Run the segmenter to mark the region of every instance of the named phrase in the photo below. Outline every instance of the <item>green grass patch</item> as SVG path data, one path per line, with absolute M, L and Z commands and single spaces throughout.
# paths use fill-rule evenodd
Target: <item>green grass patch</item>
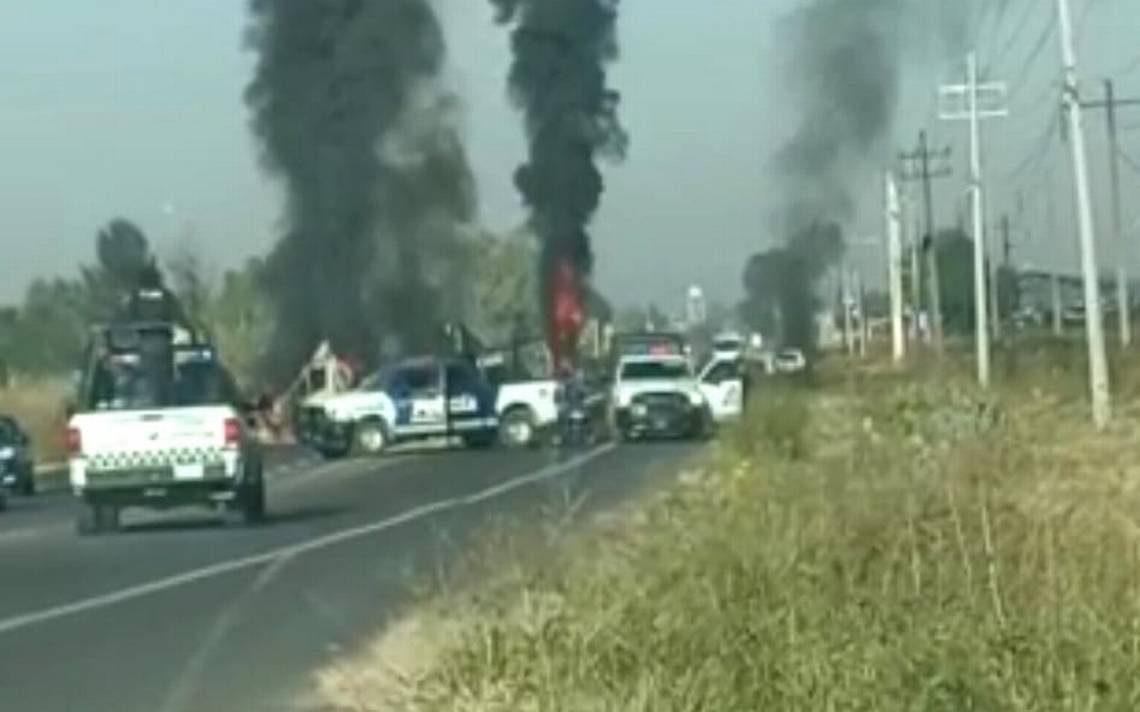
M 941 368 L 942 378 L 902 374 L 846 376 L 830 387 L 764 389 L 745 421 L 726 432 L 706 464 L 675 490 L 625 518 L 561 546 L 558 552 L 466 594 L 453 593 L 429 605 L 397 634 L 321 676 L 327 702 L 342 710 L 568 711 L 573 710 L 906 710 L 1140 710 L 1140 423 L 1127 403 L 1110 432 L 1093 432 L 1071 368 L 1058 375 L 1048 353 L 1021 361 L 1009 383 L 989 394 L 978 393 L 954 368 Z M 394 661 L 416 649 L 416 661 Z

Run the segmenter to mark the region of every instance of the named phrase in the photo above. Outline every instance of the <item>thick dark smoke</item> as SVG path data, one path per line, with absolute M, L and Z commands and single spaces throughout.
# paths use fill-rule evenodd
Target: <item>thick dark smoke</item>
M 616 35 L 617 0 L 491 0 L 498 10 L 500 23 L 514 25 L 511 41 L 514 59 L 508 79 L 512 98 L 524 113 L 529 146 L 529 160 L 516 171 L 515 182 L 531 212 L 531 221 L 543 244 L 540 254 L 541 297 L 547 324 L 548 342 L 558 343 L 553 294 L 556 275 L 561 265 L 570 264 L 577 278 L 580 297 L 594 260 L 587 226 L 598 207 L 604 185 L 596 160 L 599 156 L 621 159 L 629 142 L 616 114 L 620 96 L 606 85 L 606 67 L 618 54 Z
M 277 308 L 277 321 L 267 363 L 272 380 L 287 379 L 321 339 L 329 339 L 336 351 L 367 362 L 377 359 L 383 345 L 406 350 L 423 348 L 441 307 L 440 291 L 451 286 L 428 273 L 454 236 L 455 224 L 469 218 L 474 203 L 471 177 L 463 151 L 449 121 L 449 105 L 436 82 L 446 56 L 442 31 L 428 0 L 251 0 L 252 23 L 248 42 L 260 54 L 255 77 L 247 92 L 255 133 L 262 143 L 264 164 L 284 179 L 288 200 L 285 233 L 268 260 L 268 286 Z
M 857 170 L 863 175 L 876 158 L 894 118 L 899 91 L 901 42 L 898 20 L 904 6 L 903 0 L 814 0 L 784 19 L 790 72 L 786 86 L 792 110 L 798 115 L 798 126 L 789 141 L 776 154 L 774 164 L 781 188 L 785 223 L 791 236 L 817 220 L 850 221 L 854 205 L 851 192 Z
M 836 223 L 812 223 L 793 235 L 787 246 L 774 248 L 755 255 L 748 262 L 744 276 L 747 298 L 744 307 L 745 315 L 753 327 L 766 334 L 773 335 L 786 346 L 799 348 L 809 355 L 816 351 L 816 316 L 822 304 L 813 287 L 843 252 L 842 232 Z
M 745 272 L 746 316 L 760 328 L 777 329 L 784 344 L 811 351 L 815 349 L 818 281 L 843 254 L 843 233 L 855 216 L 852 188 L 880 171 L 875 161 L 894 119 L 899 90 L 903 0 L 810 0 L 784 19 L 779 30 L 787 67 L 786 95 L 780 101 L 796 115 L 796 127 L 790 138 L 775 154 L 772 166 L 778 191 L 779 230 L 786 245 L 753 256 Z

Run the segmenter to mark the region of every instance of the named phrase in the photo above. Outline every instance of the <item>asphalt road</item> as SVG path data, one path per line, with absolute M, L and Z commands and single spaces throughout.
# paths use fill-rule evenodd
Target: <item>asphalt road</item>
M 0 516 L 0 709 L 27 712 L 105 712 L 271 711 L 307 709 L 312 671 L 328 659 L 366 640 L 414 599 L 416 583 L 442 577 L 472 549 L 472 537 L 504 513 L 531 526 L 575 503 L 605 509 L 670 476 L 698 449 L 690 444 L 604 445 L 565 456 L 552 451 L 421 451 L 378 459 L 320 463 L 299 451 L 276 451 L 270 464 L 269 522 L 255 529 L 224 525 L 209 512 L 127 513 L 124 533 L 84 539 L 73 534 L 74 503 L 65 495 L 10 500 L 10 511 Z

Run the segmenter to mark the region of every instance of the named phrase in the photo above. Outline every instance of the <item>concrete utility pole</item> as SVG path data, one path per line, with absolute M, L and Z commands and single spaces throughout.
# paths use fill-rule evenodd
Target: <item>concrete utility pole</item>
M 928 278 L 926 283 L 934 343 L 938 354 L 943 351 L 943 324 L 940 299 L 940 279 L 937 261 L 937 253 L 935 240 L 937 228 L 935 223 L 932 178 L 947 177 L 953 173 L 946 164 L 932 171 L 930 163 L 933 155 L 945 159 L 950 157 L 950 150 L 948 146 L 935 154 L 930 151 L 926 130 L 921 130 L 919 136 L 919 145 L 915 152 L 901 154 L 903 160 L 916 160 L 918 164 L 918 171 L 904 174 L 904 180 L 921 180 L 923 193 L 925 232 L 928 240 L 923 246 L 926 256 Z
M 854 356 L 854 337 L 851 316 L 852 301 L 850 279 L 850 269 L 848 264 L 845 260 L 842 266 L 841 282 L 842 286 L 843 320 L 844 338 L 848 356 Z
M 905 357 L 905 339 L 902 320 L 902 303 L 903 295 L 901 274 L 902 262 L 900 231 L 901 220 L 898 188 L 893 174 L 888 171 L 886 175 L 886 204 L 885 217 L 888 246 L 888 270 L 892 341 L 892 356 L 895 363 L 901 362 Z
M 1057 0 L 1064 79 L 1064 104 L 1067 117 L 1077 194 L 1082 270 L 1084 285 L 1086 333 L 1089 355 L 1089 373 L 1093 420 L 1098 428 L 1106 427 L 1111 418 L 1111 407 L 1100 297 L 1091 196 L 1088 181 L 1087 158 L 1075 52 L 1073 41 L 1069 0 Z
M 965 98 L 965 110 L 939 112 L 942 120 L 965 120 L 969 122 L 970 132 L 970 155 L 974 257 L 976 343 L 977 375 L 980 385 L 987 388 L 990 383 L 990 354 L 989 331 L 987 322 L 986 253 L 980 136 L 980 121 L 985 118 L 1005 117 L 1008 113 L 1004 108 L 981 109 L 980 104 L 981 94 L 996 95 L 999 100 L 1005 98 L 1006 84 L 997 82 L 978 85 L 977 55 L 971 51 L 967 59 L 967 80 L 966 84 L 944 86 L 939 89 L 941 97 Z
M 1110 170 L 1113 231 L 1113 237 L 1117 252 L 1117 284 L 1118 322 L 1121 345 L 1126 348 L 1131 342 L 1130 302 L 1128 282 L 1127 261 L 1128 253 L 1124 231 L 1120 185 L 1120 152 L 1118 126 L 1116 118 L 1116 108 L 1123 106 L 1140 106 L 1140 99 L 1116 99 L 1113 80 L 1109 79 L 1104 81 L 1105 97 L 1104 101 L 1093 101 L 1081 102 L 1081 108 L 1105 109 L 1107 125 L 1109 172 Z
M 859 323 L 859 354 L 861 358 L 865 358 L 867 353 L 867 344 L 869 337 L 869 326 L 865 303 L 865 287 L 862 275 L 858 271 L 855 274 L 857 284 Z

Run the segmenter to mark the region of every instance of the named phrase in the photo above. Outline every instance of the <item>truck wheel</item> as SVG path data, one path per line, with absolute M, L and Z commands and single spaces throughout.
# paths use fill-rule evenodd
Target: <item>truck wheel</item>
M 382 422 L 374 420 L 360 422 L 355 429 L 354 441 L 357 449 L 361 454 L 372 456 L 380 455 L 388 446 L 388 438 L 387 433 Z
M 259 479 L 257 481 L 244 486 L 240 495 L 239 506 L 242 523 L 248 526 L 256 525 L 264 521 L 266 509 L 264 481 Z
M 532 447 L 538 444 L 537 430 L 534 416 L 530 409 L 524 406 L 518 406 L 510 409 L 504 414 L 500 424 L 499 436 L 503 444 L 509 447 Z
M 708 411 L 703 411 L 696 419 L 690 429 L 690 438 L 694 440 L 702 441 L 710 439 L 714 432 L 714 420 Z
M 464 435 L 462 439 L 466 447 L 473 449 L 488 449 L 494 445 L 498 436 L 496 431 L 491 430 L 481 432 L 468 434 Z
M 349 451 L 348 448 L 342 447 L 321 447 L 317 449 L 318 453 L 326 460 L 338 460 L 343 458 L 348 455 Z
M 18 494 L 25 497 L 29 497 L 34 495 L 36 491 L 36 485 L 33 467 L 29 467 L 27 472 L 18 481 L 16 485 L 16 490 Z
M 120 510 L 112 505 L 89 503 L 84 505 L 77 519 L 77 532 L 81 535 L 101 534 L 116 531 L 120 525 Z

